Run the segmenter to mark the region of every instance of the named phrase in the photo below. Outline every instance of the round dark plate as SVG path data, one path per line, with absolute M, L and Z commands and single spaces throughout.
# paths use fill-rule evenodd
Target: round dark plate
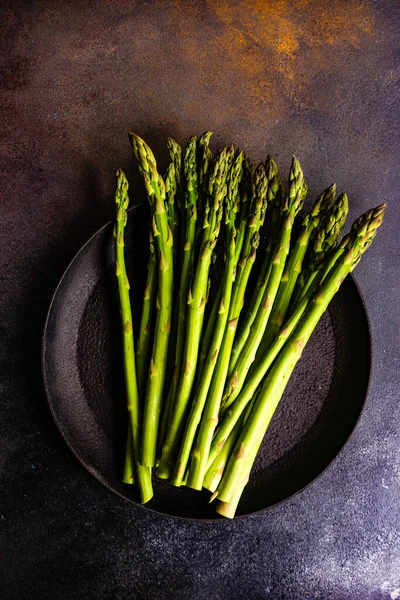
M 114 253 L 112 227 L 110 222 L 99 230 L 76 255 L 60 281 L 50 307 L 44 333 L 42 355 L 44 380 L 50 407 L 59 430 L 73 452 L 87 470 L 111 490 L 131 501 L 138 502 L 134 486 L 122 484 L 121 478 L 127 422 L 123 379 L 117 287 L 114 271 Z M 248 514 L 268 507 L 286 499 L 306 486 L 322 472 L 342 448 L 351 433 L 362 410 L 370 373 L 370 341 L 368 321 L 362 300 L 353 279 L 348 277 L 315 330 L 295 370 L 266 435 L 238 509 L 238 515 Z M 188 518 L 219 518 L 208 501 L 209 493 L 174 487 L 154 477 L 154 498 L 145 506 L 160 513 Z M 126 235 L 126 253 L 134 315 L 139 313 L 147 260 L 147 217 L 144 208 L 130 209 Z

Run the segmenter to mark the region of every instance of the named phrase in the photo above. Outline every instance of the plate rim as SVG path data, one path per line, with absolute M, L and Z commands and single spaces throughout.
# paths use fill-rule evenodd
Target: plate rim
M 166 513 L 136 501 L 113 488 L 103 476 L 94 468 L 86 463 L 80 456 L 70 441 L 56 413 L 47 382 L 46 374 L 47 336 L 47 330 L 53 308 L 59 290 L 70 269 L 89 244 L 104 230 L 113 225 L 113 220 L 109 220 L 95 231 L 77 251 L 67 265 L 53 292 L 46 315 L 41 341 L 41 372 L 47 403 L 56 426 L 64 441 L 74 456 L 87 472 L 111 492 L 117 495 L 125 501 L 145 511 L 149 511 L 159 517 L 176 519 L 180 521 L 189 521 L 211 523 L 232 522 L 232 520 L 224 518 L 218 514 L 214 517 L 189 517 Z M 320 480 L 334 465 L 338 458 L 343 453 L 360 424 L 361 418 L 365 410 L 366 402 L 370 392 L 374 359 L 374 347 L 371 323 L 365 300 L 361 292 L 360 286 L 352 273 L 347 276 L 352 281 L 363 309 L 369 345 L 368 352 L 369 361 L 367 378 L 364 397 L 356 420 L 340 449 L 322 470 L 306 484 L 288 496 L 264 508 L 235 516 L 233 521 L 260 515 L 272 510 L 295 498 Z M 128 208 L 129 213 L 144 206 L 139 203 Z

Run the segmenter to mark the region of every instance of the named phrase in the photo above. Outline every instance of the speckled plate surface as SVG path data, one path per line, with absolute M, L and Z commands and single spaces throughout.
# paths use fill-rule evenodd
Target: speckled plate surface
M 108 223 L 90 239 L 77 254 L 65 272 L 53 297 L 44 332 L 42 358 L 44 381 L 51 410 L 59 430 L 71 449 L 86 469 L 111 490 L 133 502 L 137 502 L 135 488 L 121 483 L 121 469 L 123 462 L 127 418 L 123 385 L 117 293 L 113 264 L 114 259 L 112 225 Z M 292 377 L 267 433 L 238 509 L 238 516 L 265 509 L 286 499 L 306 486 L 324 470 L 343 447 L 355 425 L 362 409 L 368 385 L 371 357 L 369 328 L 364 306 L 354 280 L 348 277 L 314 332 Z M 208 503 L 209 493 L 171 487 L 167 482 L 154 478 L 155 496 L 146 507 L 161 513 L 188 518 L 217 518 L 213 506 Z M 147 257 L 147 237 L 146 216 L 143 208 L 130 209 L 126 237 L 127 268 L 130 278 L 134 314 L 138 314 L 144 282 Z

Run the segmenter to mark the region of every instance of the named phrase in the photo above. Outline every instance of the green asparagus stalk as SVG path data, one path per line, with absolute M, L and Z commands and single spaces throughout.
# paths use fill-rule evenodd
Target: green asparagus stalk
M 149 356 L 152 331 L 152 323 L 155 306 L 157 291 L 157 263 L 154 245 L 154 239 L 153 232 L 150 230 L 150 251 L 148 263 L 147 279 L 144 293 L 139 333 L 136 356 L 136 361 L 138 384 L 140 398 L 144 397 L 146 383 L 146 379 L 149 367 Z
M 182 265 L 181 263 L 183 254 L 185 228 L 184 185 L 184 178 L 182 162 L 182 151 L 181 147 L 171 136 L 167 140 L 167 146 L 171 161 L 174 165 L 175 182 L 174 186 L 176 189 L 174 203 L 175 220 L 178 224 L 176 234 L 173 238 L 174 242 L 173 247 L 175 272 L 176 281 L 174 284 L 175 288 L 178 288 L 180 278 L 176 276 L 180 272 Z M 176 337 L 178 313 L 179 308 L 178 303 L 174 303 L 174 316 L 173 320 L 174 328 L 174 347 L 176 344 Z
M 251 241 L 254 233 L 263 225 L 265 217 L 266 204 L 260 205 L 254 196 L 256 191 L 253 181 L 255 174 L 255 169 L 247 155 L 243 153 L 243 161 L 242 165 L 243 169 L 242 177 L 239 188 L 239 194 L 236 201 L 241 205 L 238 209 L 239 219 L 235 243 L 236 249 L 236 260 L 238 264 L 242 256 L 247 256 L 251 251 Z M 248 232 L 249 219 L 254 218 L 254 211 L 260 210 L 256 227 L 251 229 L 252 233 Z M 262 181 L 263 177 L 262 171 L 258 176 Z M 250 210 L 253 210 L 253 214 L 250 218 Z M 242 247 L 246 244 L 247 250 Z M 241 270 L 238 275 L 241 276 Z
M 177 215 L 177 220 L 180 225 L 179 227 L 179 231 L 183 231 L 184 215 L 184 206 L 182 178 L 182 150 L 179 144 L 172 138 L 167 138 L 167 145 L 171 161 L 174 165 L 176 188 L 175 207 L 175 211 Z M 182 240 L 179 240 L 179 248 L 176 250 L 178 255 L 183 245 Z
M 123 476 L 123 482 L 127 484 L 135 484 L 135 475 L 134 477 L 135 468 L 133 451 L 132 432 L 130 417 L 129 415 L 128 422 L 128 428 L 126 441 L 125 452 L 125 456 Z
M 272 250 L 276 242 L 278 228 L 282 218 L 283 187 L 278 168 L 273 158 L 269 155 L 266 160 L 265 167 L 268 183 L 268 190 L 267 195 L 268 209 L 269 241 L 258 279 L 255 288 L 250 304 L 242 324 L 238 332 L 231 355 L 228 373 L 231 377 L 237 360 L 245 344 L 250 333 L 251 327 L 259 309 L 266 286 L 268 282 L 272 264 L 271 259 Z
M 267 216 L 268 224 L 268 235 L 269 243 L 272 247 L 276 243 L 282 221 L 282 210 L 283 212 L 285 198 L 284 193 L 284 189 L 280 174 L 276 163 L 272 156 L 268 154 L 265 164 L 265 168 L 268 181 L 268 212 Z
M 203 487 L 213 493 L 217 490 L 219 484 L 222 478 L 224 470 L 229 460 L 232 451 L 238 439 L 243 427 L 244 417 L 242 414 L 242 418 L 238 421 L 233 429 L 230 433 L 220 451 L 216 455 L 212 463 L 209 467 L 204 478 Z
M 212 160 L 212 153 L 209 144 L 212 132 L 206 132 L 200 138 L 197 145 L 197 168 L 198 180 L 199 214 L 203 215 L 203 209 L 206 203 L 208 191 L 208 184 Z M 212 338 L 213 329 L 216 322 L 222 291 L 222 285 L 218 291 L 207 324 L 206 330 L 202 338 L 202 343 L 199 356 L 198 366 L 196 370 L 196 381 L 195 388 L 199 380 Z M 196 235 L 198 244 L 201 238 L 201 229 L 198 227 Z
M 243 257 L 238 266 L 238 276 L 235 282 L 231 304 L 229 309 L 228 320 L 213 376 L 209 392 L 192 453 L 187 485 L 195 489 L 201 489 L 206 470 L 208 454 L 218 417 L 219 408 L 229 365 L 229 357 L 232 347 L 238 321 L 243 304 L 244 293 L 254 260 L 259 241 L 259 230 L 263 223 L 266 211 L 267 181 L 264 168 L 261 164 L 254 175 L 252 206 L 249 215 L 248 227 L 242 249 Z
M 165 176 L 165 183 L 166 203 L 168 220 L 174 241 L 178 239 L 178 214 L 176 202 L 176 199 L 178 191 L 178 187 L 174 161 L 171 162 L 168 167 Z M 177 249 L 175 243 L 173 246 L 173 255 L 175 256 Z
M 205 132 L 199 139 L 197 145 L 197 175 L 198 179 L 199 215 L 203 215 L 203 209 L 206 203 L 208 191 L 208 186 L 210 171 L 212 164 L 212 153 L 209 144 L 212 132 Z
M 159 440 L 161 447 L 164 441 L 182 367 L 182 357 L 184 345 L 186 321 L 187 297 L 192 275 L 195 250 L 195 243 L 198 197 L 198 190 L 196 164 L 196 137 L 192 136 L 186 145 L 183 162 L 184 190 L 180 177 L 176 180 L 176 185 L 180 184 L 180 213 L 185 237 L 182 245 L 182 259 L 179 284 L 178 301 L 175 305 L 173 317 L 173 324 L 168 363 L 169 368 L 167 372 L 172 375 L 169 385 L 167 397 L 162 412 Z M 181 166 L 181 149 L 170 137 L 168 143 L 172 160 L 177 166 Z M 173 368 L 171 369 L 171 362 L 173 362 Z
M 237 487 L 243 484 L 247 477 L 254 461 L 253 457 L 263 438 L 277 406 L 282 396 L 290 376 L 301 355 L 303 350 L 318 322 L 324 312 L 346 276 L 351 272 L 358 263 L 362 254 L 370 245 L 383 218 L 385 206 L 383 205 L 366 213 L 361 220 L 357 220 L 353 225 L 351 234 L 341 242 L 343 251 L 335 265 L 326 276 L 322 283 L 305 315 L 282 350 L 265 380 L 257 400 L 233 451 L 217 491 L 219 500 L 228 504 L 233 498 Z
M 178 178 L 180 180 L 180 174 L 177 178 L 175 164 L 173 160 L 168 167 L 165 177 L 166 201 L 168 220 L 174 242 L 172 247 L 174 263 L 174 273 L 176 274 L 179 270 L 177 263 L 179 259 L 179 245 L 178 241 L 179 235 L 178 207 L 177 198 L 180 191 L 178 184 Z M 178 316 L 179 307 L 177 303 L 174 303 L 170 338 L 167 357 L 166 380 L 170 381 L 173 376 L 175 369 L 175 357 L 177 338 Z M 168 410 L 163 409 L 160 425 L 160 429 L 159 438 L 164 436 L 163 432 L 167 424 L 165 416 Z M 176 283 L 174 280 L 174 293 L 176 289 Z
M 267 349 L 282 326 L 297 279 L 302 269 L 303 260 L 310 242 L 314 233 L 320 224 L 326 212 L 332 205 L 335 199 L 336 191 L 336 186 L 333 184 L 319 196 L 310 213 L 306 215 L 302 222 L 299 233 L 294 246 L 290 253 L 285 269 L 283 273 L 277 296 L 275 300 L 261 346 L 263 352 Z
M 178 326 L 177 333 L 175 364 L 178 380 L 183 366 L 182 361 L 184 349 L 187 308 L 187 299 L 193 273 L 197 213 L 198 196 L 197 191 L 196 150 L 196 137 L 192 136 L 186 145 L 183 164 L 186 190 L 185 195 L 185 241 L 183 251 L 183 255 L 178 302 L 179 306 Z
M 238 481 L 230 499 L 229 502 L 223 502 L 218 500 L 216 504 L 216 512 L 222 516 L 233 519 L 236 513 L 238 505 L 244 490 L 249 480 L 251 470 L 259 449 L 262 439 L 256 444 L 254 445 L 245 460 L 246 464 L 241 477 Z M 213 499 L 218 496 L 218 491 L 214 491 Z
M 239 395 L 233 400 L 227 396 L 223 409 L 219 412 L 222 419 L 221 423 L 216 432 L 210 451 L 208 462 L 209 467 L 216 458 L 218 454 L 224 446 L 225 442 L 246 408 L 253 398 L 262 381 L 282 348 L 291 335 L 306 311 L 312 300 L 318 285 L 334 266 L 336 262 L 330 260 L 320 265 L 319 276 L 313 279 L 303 299 L 295 309 L 279 333 L 266 353 L 262 355 L 261 359 L 254 370 L 249 375 Z M 335 257 L 337 261 L 342 252 L 338 252 Z
M 223 293 L 223 285 L 221 285 L 217 292 L 205 329 L 204 333 L 202 337 L 201 344 L 196 372 L 196 383 L 195 388 L 197 389 L 204 367 L 204 365 L 208 355 L 220 311 L 221 302 Z
M 137 483 L 142 504 L 148 502 L 153 495 L 150 469 L 139 464 L 140 440 L 140 408 L 137 382 L 131 308 L 129 292 L 129 283 L 126 271 L 124 251 L 124 231 L 127 219 L 127 208 L 129 203 L 128 190 L 128 182 L 122 170 L 118 170 L 116 174 L 117 179 L 115 196 L 117 215 L 115 232 L 116 236 L 115 250 L 116 256 L 116 273 L 118 285 L 120 304 L 121 324 L 123 340 L 123 358 L 125 385 L 126 390 L 130 432 L 132 443 L 133 458 L 126 460 L 125 464 L 124 477 L 130 484 L 133 478 Z M 127 469 L 129 461 L 134 469 L 129 473 Z
M 242 176 L 242 169 L 243 153 L 239 152 L 236 157 L 228 177 L 225 217 L 226 235 L 226 264 L 223 277 L 222 296 L 212 339 L 205 364 L 197 390 L 195 394 L 176 463 L 172 481 L 173 485 L 180 486 L 185 473 L 192 445 L 207 397 L 222 341 L 228 317 L 232 290 L 235 275 L 237 259 L 235 242 L 236 238 L 236 217 L 238 210 L 237 198 L 239 194 L 239 186 Z
M 236 264 L 238 264 L 242 253 L 243 244 L 245 240 L 249 217 L 249 205 L 251 200 L 249 190 L 251 187 L 251 179 L 254 174 L 254 170 L 248 157 L 244 154 L 243 163 L 243 173 L 240 188 L 240 193 L 238 196 L 240 206 L 239 213 L 239 221 L 235 240 Z M 196 378 L 200 378 L 212 339 L 219 310 L 223 289 L 222 281 L 218 289 L 202 340 L 198 364 L 198 375 L 196 372 Z M 238 265 L 237 270 L 239 274 L 238 279 L 241 279 L 242 268 Z M 248 246 L 251 253 L 251 239 Z M 233 289 L 237 290 L 237 286 Z
M 260 306 L 252 326 L 250 334 L 236 363 L 234 371 L 226 384 L 222 401 L 222 407 L 224 407 L 229 396 L 232 402 L 237 396 L 242 388 L 249 369 L 255 358 L 257 350 L 262 339 L 279 286 L 289 250 L 292 229 L 295 217 L 301 208 L 304 201 L 304 183 L 303 174 L 299 163 L 294 156 L 290 173 L 290 186 L 285 208 L 285 216 L 278 239 L 267 284 L 265 288 Z
M 169 208 L 170 202 L 168 198 L 168 189 L 175 191 L 174 200 L 174 221 L 178 226 L 174 229 L 171 228 L 173 232 L 173 245 L 174 271 L 176 278 L 174 282 L 174 290 L 179 289 L 180 283 L 180 278 L 176 276 L 181 270 L 181 262 L 183 257 L 184 237 L 185 229 L 183 225 L 185 219 L 184 196 L 182 172 L 182 150 L 179 144 L 172 138 L 167 138 L 167 145 L 171 161 L 174 166 L 174 171 L 175 181 L 169 184 L 167 172 L 166 179 L 167 208 Z M 168 351 L 166 378 L 167 382 L 171 382 L 168 387 L 169 391 L 162 410 L 158 439 L 158 446 L 161 447 L 165 438 L 165 434 L 168 424 L 170 408 L 176 388 L 178 377 L 178 373 L 175 367 L 175 361 L 179 315 L 179 302 L 174 302 L 170 340 Z M 169 222 L 171 222 L 170 208 L 168 211 Z
M 158 279 L 158 293 L 156 305 L 157 314 L 153 346 L 146 391 L 144 408 L 141 455 L 141 463 L 146 466 L 151 467 L 155 466 L 156 458 L 157 439 L 166 367 L 168 346 L 171 325 L 173 281 L 173 255 L 172 250 L 173 242 L 172 233 L 168 223 L 165 201 L 165 184 L 158 172 L 155 158 L 151 150 L 145 142 L 137 135 L 130 133 L 130 137 L 134 152 L 139 164 L 139 168 L 143 176 L 148 197 L 153 216 L 153 233 L 157 246 L 159 274 Z
M 259 390 L 254 395 L 246 410 L 242 412 L 229 434 L 214 456 L 213 460 L 208 462 L 208 468 L 203 483 L 203 487 L 214 493 L 216 490 L 221 480 L 225 467 L 228 462 L 231 453 L 243 428 L 244 424 L 247 419 L 256 400 Z
M 298 303 L 300 299 L 304 296 L 307 290 L 304 284 L 311 285 L 312 281 L 312 276 L 316 276 L 320 264 L 332 251 L 343 229 L 347 217 L 348 209 L 348 196 L 343 192 L 337 199 L 323 219 L 316 237 L 314 243 L 307 266 L 301 273 L 298 280 L 292 300 L 293 304 Z
M 227 168 L 229 151 L 225 149 L 219 153 L 214 163 L 209 182 L 209 193 L 204 213 L 203 235 L 200 252 L 187 301 L 187 320 L 185 345 L 182 362 L 182 369 L 175 400 L 172 410 L 167 436 L 163 447 L 160 461 L 157 471 L 157 475 L 162 478 L 169 478 L 179 446 L 180 438 L 185 421 L 194 379 L 204 315 L 204 311 L 208 292 L 208 280 L 212 257 L 219 234 L 222 215 L 222 204 L 226 191 Z

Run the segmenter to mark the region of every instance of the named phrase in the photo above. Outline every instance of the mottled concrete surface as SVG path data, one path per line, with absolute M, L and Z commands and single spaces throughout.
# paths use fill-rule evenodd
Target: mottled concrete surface
M 400 598 L 399 301 L 399 103 L 398 82 L 400 18 L 399 2 L 334 0 L 330 2 L 297 1 L 158 1 L 18 2 L 1 2 L 1 197 L 0 310 L 1 446 L 0 544 L 1 560 L 0 596 L 6 600 L 46 599 L 237 599 L 393 600 Z M 190 134 L 214 129 L 215 145 L 238 142 L 258 161 L 271 151 L 286 172 L 293 152 L 298 156 L 306 172 L 312 197 L 333 181 L 350 195 L 351 217 L 386 200 L 389 209 L 383 229 L 356 275 L 367 304 L 373 334 L 374 356 L 372 380 L 365 411 L 349 444 L 327 473 L 302 494 L 263 515 L 215 524 L 184 522 L 150 514 L 112 495 L 82 469 L 58 436 L 47 409 L 40 377 L 40 337 L 48 304 L 59 277 L 77 249 L 113 213 L 112 192 L 115 168 L 123 166 L 134 183 L 137 178 L 126 133 L 129 127 L 145 137 L 159 153 L 161 165 L 166 161 L 164 138 L 169 133 L 183 142 Z

